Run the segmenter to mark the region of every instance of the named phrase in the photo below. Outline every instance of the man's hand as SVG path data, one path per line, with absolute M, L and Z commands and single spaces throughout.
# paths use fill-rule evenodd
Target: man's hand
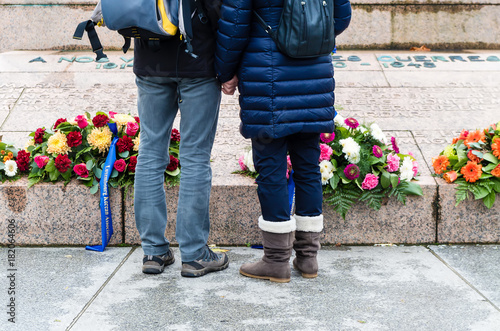
M 232 78 L 232 79 L 222 84 L 222 92 L 227 95 L 233 95 L 235 91 L 238 84 L 238 79 L 236 75 Z

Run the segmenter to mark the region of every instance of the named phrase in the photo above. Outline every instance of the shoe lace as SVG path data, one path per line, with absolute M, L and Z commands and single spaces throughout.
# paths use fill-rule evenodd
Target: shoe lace
M 220 255 L 214 252 L 207 246 L 208 252 L 208 257 L 207 255 L 206 260 L 220 260 Z

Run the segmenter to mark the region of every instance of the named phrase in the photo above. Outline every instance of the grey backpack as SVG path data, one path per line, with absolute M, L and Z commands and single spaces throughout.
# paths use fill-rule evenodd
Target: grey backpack
M 275 31 L 254 11 L 257 21 L 274 41 L 281 52 L 293 58 L 311 58 L 330 54 L 333 50 L 335 46 L 334 13 L 334 0 L 284 0 L 283 9 L 278 27 Z

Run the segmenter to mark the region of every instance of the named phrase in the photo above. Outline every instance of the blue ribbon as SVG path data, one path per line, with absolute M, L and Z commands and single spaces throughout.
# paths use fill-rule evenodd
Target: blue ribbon
M 110 146 L 109 152 L 104 165 L 99 185 L 100 185 L 100 200 L 101 222 L 102 245 L 86 246 L 87 251 L 88 250 L 103 252 L 109 242 L 113 232 L 111 209 L 110 203 L 108 182 L 112 172 L 116 158 L 116 143 L 118 140 L 118 132 L 116 123 L 107 123 L 114 136 Z
M 290 215 L 293 215 L 293 213 L 295 205 L 295 184 L 293 180 L 293 169 L 290 173 L 289 177 L 288 186 L 289 208 L 290 206 Z

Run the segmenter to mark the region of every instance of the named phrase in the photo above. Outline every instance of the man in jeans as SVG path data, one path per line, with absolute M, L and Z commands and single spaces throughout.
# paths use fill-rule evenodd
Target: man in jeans
M 134 202 L 136 224 L 141 237 L 144 254 L 142 272 L 150 274 L 157 274 L 162 272 L 166 266 L 174 262 L 174 256 L 165 234 L 167 219 L 167 210 L 164 186 L 164 173 L 170 159 L 168 154 L 171 131 L 178 109 L 181 115 L 180 134 L 180 154 L 181 174 L 176 229 L 176 239 L 179 244 L 182 261 L 181 275 L 188 277 L 202 276 L 209 272 L 222 270 L 228 267 L 228 258 L 225 253 L 217 254 L 210 250 L 207 244 L 210 226 L 209 215 L 209 201 L 212 177 L 210 163 L 210 157 L 217 125 L 221 91 L 214 71 L 215 29 L 218 14 L 210 6 L 206 6 L 205 16 L 209 18 L 209 22 L 202 23 L 198 15 L 192 15 L 193 35 L 192 46 L 195 57 L 185 52 L 186 46 L 178 35 L 155 46 L 139 39 L 135 39 L 134 56 L 134 70 L 138 92 L 138 109 L 141 126 L 141 136 L 138 161 L 136 168 Z

